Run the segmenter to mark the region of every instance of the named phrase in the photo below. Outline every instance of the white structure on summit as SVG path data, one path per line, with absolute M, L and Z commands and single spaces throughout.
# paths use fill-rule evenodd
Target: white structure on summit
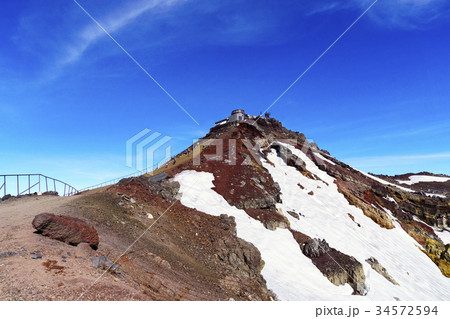
M 244 120 L 246 116 L 245 111 L 242 109 L 236 109 L 238 110 L 233 110 L 230 117 L 228 119 L 229 122 L 236 122 Z
M 221 125 L 229 123 L 234 123 L 244 121 L 248 119 L 253 119 L 257 118 L 255 116 L 246 114 L 244 110 L 242 109 L 235 109 L 237 110 L 233 110 L 231 114 L 228 118 L 222 120 L 215 123 L 216 127 L 217 125 Z

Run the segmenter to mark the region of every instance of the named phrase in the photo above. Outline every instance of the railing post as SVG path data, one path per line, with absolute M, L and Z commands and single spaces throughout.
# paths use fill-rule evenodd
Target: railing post
M 64 190 L 61 189 L 61 192 L 63 192 L 63 196 L 71 196 L 80 192 L 72 186 L 62 181 L 40 174 L 7 174 L 3 175 L 0 175 L 0 182 L 3 176 L 3 184 L 0 184 L 0 199 L 3 192 L 3 196 L 6 196 L 8 192 L 13 196 L 20 196 L 23 194 L 28 195 L 32 194 L 31 190 L 37 185 L 39 193 L 45 190 L 47 193 L 49 190 L 49 179 L 53 181 L 54 190 L 56 193 L 58 189 L 55 183 L 59 183 L 64 185 Z M 7 184 L 8 178 L 16 178 L 16 193 L 11 190 L 7 191 Z M 21 188 L 20 183 L 25 177 L 28 181 L 28 188 L 25 188 L 21 193 Z M 32 185 L 32 176 L 38 176 L 38 181 Z M 40 184 L 44 182 L 43 181 L 42 176 L 45 180 L 45 187 Z M 27 184 L 27 182 L 25 179 L 24 183 Z M 14 186 L 11 187 L 14 188 Z

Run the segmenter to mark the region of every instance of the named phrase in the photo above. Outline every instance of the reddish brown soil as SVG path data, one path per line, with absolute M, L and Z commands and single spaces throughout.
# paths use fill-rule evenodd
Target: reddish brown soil
M 54 270 L 54 273 L 57 274 L 62 274 L 65 268 L 66 267 L 57 265 L 58 261 L 54 260 L 47 260 L 47 261 L 42 263 L 42 265 L 44 265 L 46 267 L 47 271 L 50 271 Z M 59 283 L 58 286 L 60 287 L 64 285 L 63 283 Z
M 4 218 L 0 222 L 0 228 L 4 229 L 4 235 L 0 242 L 0 252 L 17 251 L 21 254 L 0 259 L 0 300 L 75 300 L 83 293 L 82 300 L 226 300 L 232 297 L 236 300 L 266 300 L 270 298 L 261 277 L 251 279 L 241 270 L 218 258 L 217 238 L 226 238 L 238 248 L 240 244 L 233 227 L 226 225 L 217 217 L 207 215 L 185 207 L 178 203 L 174 205 L 146 192 L 139 183 L 130 182 L 122 188 L 116 186 L 107 191 L 83 194 L 72 198 L 53 197 L 51 202 L 44 198 L 31 198 L 0 204 L 0 212 Z M 35 233 L 31 225 L 34 216 L 43 210 L 79 217 L 95 227 L 100 237 L 100 243 L 97 251 L 72 246 Z M 104 275 L 98 283 L 89 288 L 104 271 L 93 267 L 89 258 L 93 256 L 104 256 L 113 261 L 126 252 L 118 261 L 120 275 L 111 272 Z M 116 191 L 138 198 L 136 204 L 125 207 L 119 206 L 120 196 L 116 195 Z M 31 259 L 30 251 L 42 253 L 44 261 Z M 130 248 L 134 241 L 148 229 L 146 233 Z M 155 219 L 149 219 L 146 213 L 151 213 Z
M 52 211 L 59 214 L 69 214 L 74 213 L 72 205 L 75 201 L 84 197 L 33 196 L 14 200 L 10 200 L 0 203 L 0 252 L 18 252 L 18 254 L 0 259 L 0 300 L 75 300 L 101 275 L 101 271 L 92 267 L 89 257 L 98 254 L 108 255 L 107 245 L 101 245 L 97 253 L 88 247 L 88 253 L 81 251 L 79 247 L 72 246 L 35 233 L 31 223 L 35 215 L 45 211 Z M 149 298 L 134 284 L 124 282 L 108 274 L 87 293 L 84 299 L 89 300 L 139 300 Z M 35 254 L 41 254 L 43 259 L 31 259 Z M 107 241 L 101 232 L 101 236 Z
M 268 195 L 276 198 L 278 192 L 274 186 L 274 182 L 267 170 L 260 165 L 259 160 L 252 150 L 248 148 L 244 141 L 245 139 L 252 140 L 263 136 L 253 127 L 244 123 L 238 127 L 232 127 L 225 131 L 219 134 L 223 142 L 223 158 L 219 161 L 215 161 L 207 158 L 215 155 L 218 151 L 214 145 L 206 148 L 201 151 L 200 158 L 200 165 L 194 165 L 192 161 L 188 161 L 182 164 L 173 167 L 166 171 L 170 177 L 186 169 L 213 173 L 214 177 L 214 190 L 225 198 L 230 204 L 242 208 L 242 203 L 248 199 L 258 199 L 267 197 Z M 265 223 L 271 221 L 275 223 L 285 220 L 282 216 L 276 212 L 274 205 L 265 209 L 258 209 L 244 208 L 248 215 Z M 235 157 L 235 165 L 227 165 L 223 160 L 234 160 L 229 148 L 231 140 L 236 142 Z M 262 177 L 266 183 L 256 183 L 254 179 L 261 179 Z M 264 190 L 257 185 L 263 186 Z M 244 164 L 251 162 L 251 165 Z
M 293 235 L 294 238 L 300 246 L 307 242 L 307 241 L 311 240 L 311 237 L 307 236 L 307 235 L 297 231 L 290 229 L 290 231 Z

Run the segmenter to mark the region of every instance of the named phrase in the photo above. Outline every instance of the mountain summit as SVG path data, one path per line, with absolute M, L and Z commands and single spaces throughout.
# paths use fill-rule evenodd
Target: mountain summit
M 313 143 L 309 143 L 303 134 L 285 129 L 278 120 L 270 118 L 250 118 L 230 120 L 233 116 L 215 126 L 199 144 L 203 149 L 200 154 L 194 154 L 194 161 L 173 168 L 172 178 L 180 184 L 181 204 L 217 217 L 223 214 L 236 218 L 237 236 L 257 246 L 264 264 L 261 273 L 269 288 L 281 299 L 344 299 L 351 295 L 360 295 L 370 299 L 414 299 L 443 298 L 449 289 L 450 257 L 449 232 L 443 228 L 449 217 L 449 200 L 444 196 L 431 196 L 359 171 L 339 161 Z M 436 183 L 444 181 L 435 177 Z
M 346 165 L 306 139 L 304 135 L 284 128 L 281 123 L 267 114 L 263 117 L 247 116 L 243 110 L 236 110 L 226 119 L 217 122 L 208 134 L 151 174 L 125 179 L 112 186 L 83 193 L 55 208 L 57 212 L 82 219 L 96 228 L 100 239 L 97 251 L 84 251 L 85 257 L 110 259 L 115 268 L 97 284 L 88 289 L 83 263 L 80 275 L 85 280 L 71 293 L 82 292 L 85 299 L 109 299 L 99 292 L 101 285 L 116 289 L 117 295 L 114 299 L 129 299 L 132 290 L 134 299 L 172 300 L 450 300 L 450 233 L 448 229 L 450 205 L 447 195 L 449 178 L 426 173 L 394 177 L 369 175 Z M 37 234 L 32 234 L 47 254 L 52 255 L 54 240 Z M 427 183 L 428 192 L 413 186 L 418 183 Z

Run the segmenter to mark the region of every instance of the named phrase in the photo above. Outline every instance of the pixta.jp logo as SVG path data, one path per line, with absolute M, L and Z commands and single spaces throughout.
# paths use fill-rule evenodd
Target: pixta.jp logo
M 153 132 L 149 129 L 146 128 L 126 141 L 126 165 L 131 168 L 141 171 L 145 170 L 151 171 L 166 162 L 170 160 L 172 149 L 171 145 L 167 145 L 172 139 L 172 137 L 164 135 L 158 132 Z M 157 159 L 163 157 L 158 163 Z

